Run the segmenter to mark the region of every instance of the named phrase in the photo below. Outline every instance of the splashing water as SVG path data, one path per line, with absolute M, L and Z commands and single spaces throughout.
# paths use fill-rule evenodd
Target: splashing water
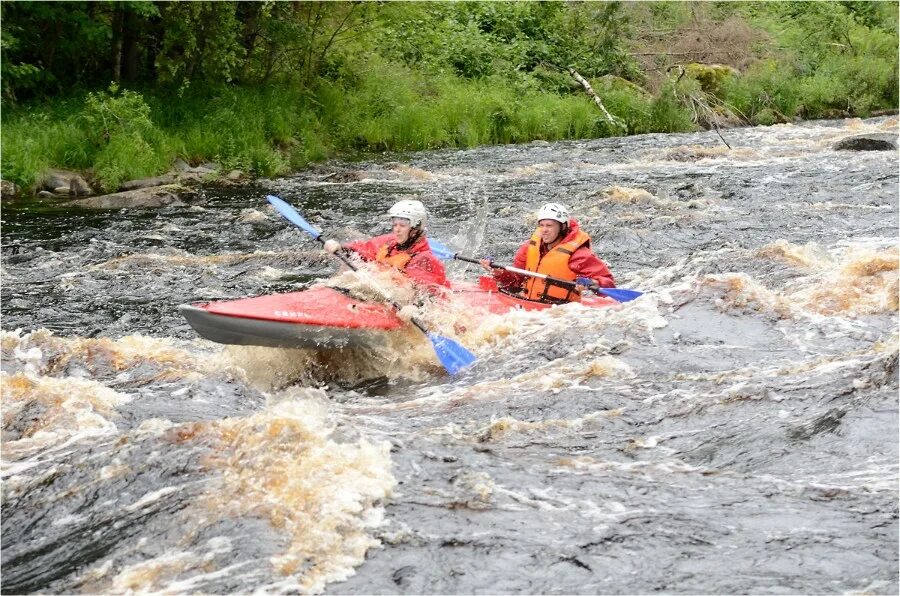
M 898 592 L 898 181 L 896 152 L 836 152 L 831 145 L 855 133 L 897 133 L 896 117 L 725 130 L 734 151 L 724 149 L 714 132 L 414 153 L 398 161 L 339 163 L 243 188 L 205 188 L 191 207 L 85 213 L 63 207 L 3 206 L 2 454 L 3 592 L 332 593 L 783 593 Z M 508 263 L 533 230 L 536 210 L 547 201 L 568 205 L 621 286 L 646 292 L 642 298 L 610 309 L 568 305 L 537 312 L 486 313 L 465 296 L 423 294 L 377 266 L 348 272 L 265 205 L 266 194 L 279 194 L 331 237 L 348 240 L 387 232 L 387 208 L 400 197 L 418 198 L 430 208 L 428 235 L 467 255 Z M 296 350 L 212 344 L 199 338 L 174 309 L 178 303 L 301 290 L 317 282 L 339 287 L 369 301 L 400 304 L 400 314 L 459 342 L 478 356 L 477 365 L 452 378 L 445 374 L 423 334 L 408 327 L 368 350 Z M 451 278 L 473 281 L 480 268 L 448 262 Z

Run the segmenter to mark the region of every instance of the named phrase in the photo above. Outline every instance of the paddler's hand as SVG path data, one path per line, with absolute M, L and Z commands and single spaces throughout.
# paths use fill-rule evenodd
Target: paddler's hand
M 330 239 L 325 241 L 324 246 L 324 250 L 329 253 L 333 254 L 341 248 L 340 243 L 332 239 Z
M 575 289 L 576 292 L 581 293 L 591 288 L 595 283 L 592 279 L 585 277 L 577 277 L 575 281 L 576 282 Z
M 480 259 L 479 263 L 486 271 L 491 272 L 492 270 L 491 263 L 492 265 L 493 260 L 491 257 L 488 257 Z

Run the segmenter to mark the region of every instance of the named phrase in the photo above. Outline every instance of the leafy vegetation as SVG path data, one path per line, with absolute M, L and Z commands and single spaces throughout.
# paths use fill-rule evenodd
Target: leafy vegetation
M 33 188 L 47 167 L 64 167 L 88 172 L 98 187 L 112 191 L 124 180 L 164 172 L 178 156 L 194 163 L 211 160 L 258 175 L 276 175 L 334 155 L 373 151 L 394 151 L 691 130 L 700 126 L 786 122 L 801 118 L 864 116 L 898 107 L 897 2 L 577 2 L 157 2 L 130 0 L 119 2 L 6 2 L 2 4 L 2 177 Z M 568 73 L 570 67 L 587 78 L 619 125 L 609 121 Z

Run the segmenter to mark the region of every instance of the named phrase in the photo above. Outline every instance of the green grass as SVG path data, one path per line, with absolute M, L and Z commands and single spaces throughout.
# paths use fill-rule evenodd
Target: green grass
M 176 93 L 159 90 L 82 94 L 3 112 L 2 138 L 2 177 L 32 191 L 47 168 L 58 167 L 85 172 L 99 188 L 111 192 L 125 180 L 155 175 L 169 170 L 176 157 L 195 164 L 215 160 L 226 170 L 239 169 L 253 175 L 276 176 L 330 157 L 372 151 L 398 151 L 602 137 L 622 134 L 622 129 L 611 125 L 586 95 L 557 87 L 550 91 L 530 74 L 508 79 L 500 76 L 471 80 L 444 73 L 425 73 L 375 57 L 348 66 L 339 74 L 308 90 L 285 83 L 264 88 L 225 87 Z M 817 69 L 800 71 L 795 63 L 775 59 L 757 62 L 741 75 L 726 78 L 716 94 L 754 124 L 767 124 L 797 117 L 833 117 L 837 112 L 865 116 L 875 110 L 897 108 L 897 61 L 866 59 L 868 53 L 897 56 L 889 33 L 854 37 L 857 53 L 835 51 L 819 57 Z M 686 109 L 666 85 L 655 96 L 627 82 L 613 79 L 592 82 L 609 110 L 624 121 L 627 134 L 689 131 L 695 128 Z M 118 114 L 117 118 L 105 119 L 108 113 Z

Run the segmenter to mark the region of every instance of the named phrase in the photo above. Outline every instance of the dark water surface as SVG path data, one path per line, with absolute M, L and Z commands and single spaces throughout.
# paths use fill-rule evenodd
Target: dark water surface
M 360 163 L 338 163 L 244 188 L 207 188 L 191 206 L 105 212 L 5 207 L 2 216 L 2 593 L 248 592 L 405 593 L 898 593 L 898 153 L 831 150 L 840 138 L 866 132 L 897 132 L 896 117 L 726 131 L 731 152 L 711 132 L 419 153 Z M 443 374 L 428 344 L 414 333 L 373 352 L 323 352 L 222 346 L 199 339 L 174 308 L 178 303 L 289 291 L 338 272 L 334 262 L 264 203 L 268 193 L 278 194 L 333 236 L 344 240 L 387 231 L 383 213 L 399 197 L 418 197 L 431 209 L 430 235 L 458 250 L 507 262 L 532 229 L 535 210 L 548 200 L 569 205 L 621 285 L 648 294 L 617 309 L 586 309 L 579 305 L 475 320 L 459 311 L 420 313 L 479 356 L 475 367 L 452 379 Z M 476 271 L 450 264 L 451 278 L 475 279 Z

